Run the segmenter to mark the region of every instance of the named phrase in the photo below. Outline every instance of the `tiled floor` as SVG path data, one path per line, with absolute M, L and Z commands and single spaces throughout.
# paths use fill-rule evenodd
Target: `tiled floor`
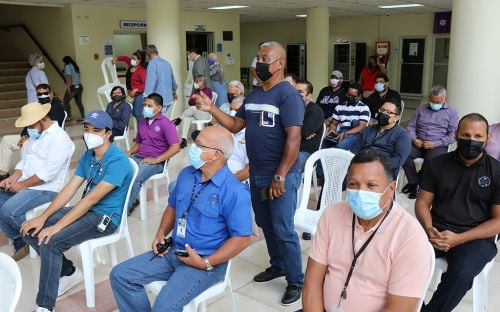
M 286 283 L 283 278 L 278 279 L 266 284 L 256 284 L 252 282 L 252 276 L 268 267 L 268 257 L 264 239 L 253 244 L 234 259 L 231 274 L 231 280 L 238 311 L 264 312 L 285 311 L 294 311 L 300 307 L 300 303 L 287 307 L 281 306 L 279 302 Z M 162 213 L 167 202 L 167 198 L 163 195 L 158 203 L 148 202 L 148 221 L 139 221 L 139 211 L 135 212 L 129 219 L 129 226 L 134 250 L 136 254 L 149 250 L 152 239 L 156 231 Z M 95 283 L 98 284 L 96 294 L 96 308 L 89 311 L 107 312 L 116 310 L 116 306 L 110 292 L 107 281 L 111 267 L 107 249 L 101 248 L 95 252 L 96 265 L 95 270 Z M 23 289 L 20 301 L 16 311 L 22 312 L 34 311 L 40 265 L 38 259 L 25 258 L 19 262 L 23 279 Z M 71 312 L 86 311 L 84 297 L 84 287 L 82 282 L 63 297 L 59 299 L 56 311 L 61 312 Z M 491 272 L 489 284 L 489 311 L 500 311 L 500 266 L 497 262 Z M 187 149 L 184 149 L 174 158 L 169 166 L 170 177 L 174 177 L 187 163 Z M 208 311 L 213 312 L 228 311 L 228 305 L 225 297 L 221 297 L 209 302 Z M 472 311 L 471 301 L 472 297 L 469 292 L 456 310 L 461 312 Z M 413 201 L 397 193 L 397 200 L 409 211 L 413 213 Z M 303 267 L 305 269 L 310 243 L 301 239 Z M 66 255 L 80 267 L 81 263 L 79 252 L 72 248 Z M 69 133 L 75 138 L 81 136 L 81 126 L 74 125 L 67 128 Z M 117 243 L 119 261 L 124 260 L 126 254 L 124 241 Z M 81 139 L 75 139 L 77 147 L 74 160 L 78 159 L 84 149 Z M 5 245 L 0 247 L 0 251 L 11 254 L 13 246 Z M 162 193 L 165 194 L 165 185 L 161 185 Z M 498 256 L 496 262 L 500 261 Z

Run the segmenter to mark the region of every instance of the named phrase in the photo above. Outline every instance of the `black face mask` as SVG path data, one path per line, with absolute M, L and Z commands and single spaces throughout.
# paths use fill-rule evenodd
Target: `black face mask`
M 270 71 L 269 73 L 269 68 L 271 64 L 259 62 L 257 62 L 256 65 L 256 74 L 259 79 L 264 82 L 270 79 L 273 75 Z
M 484 150 L 484 143 L 486 142 L 474 140 L 462 139 L 458 138 L 460 139 L 457 139 L 457 148 L 460 154 L 465 158 L 469 160 L 471 160 L 477 158 Z
M 354 105 L 358 102 L 357 97 L 354 97 L 346 96 L 347 102 L 350 105 Z
M 46 104 L 51 102 L 51 101 L 50 97 L 38 97 L 38 102 L 42 104 Z
M 390 116 L 384 113 L 378 113 L 376 118 L 379 126 L 387 126 L 389 123 Z
M 119 102 L 123 101 L 124 98 L 123 95 L 114 95 L 111 97 L 114 102 Z
M 230 103 L 234 102 L 233 101 L 236 97 L 236 96 L 230 93 L 227 94 L 228 102 Z

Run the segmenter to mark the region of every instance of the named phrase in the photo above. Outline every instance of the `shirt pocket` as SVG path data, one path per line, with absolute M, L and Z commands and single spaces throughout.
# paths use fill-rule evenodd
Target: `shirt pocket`
M 262 111 L 260 115 L 260 125 L 263 127 L 275 127 L 275 113 L 266 111 Z

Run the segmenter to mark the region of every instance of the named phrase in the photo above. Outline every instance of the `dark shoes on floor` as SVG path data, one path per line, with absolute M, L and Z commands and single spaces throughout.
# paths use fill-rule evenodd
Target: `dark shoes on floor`
M 135 199 L 135 200 L 132 205 L 132 206 L 128 208 L 128 216 L 130 216 L 133 212 L 135 209 L 140 203 L 138 199 Z
M 187 140 L 184 138 L 182 138 L 182 140 L 180 144 L 180 148 L 182 149 L 186 147 L 187 145 Z
M 22 259 L 28 255 L 29 253 L 29 246 L 26 244 L 21 247 L 15 250 L 15 251 L 12 257 L 15 261 L 18 261 Z
M 292 285 L 288 285 L 283 296 L 281 300 L 281 304 L 286 306 L 291 305 L 300 300 L 301 296 L 302 288 L 302 286 Z
M 312 236 L 311 237 L 311 233 L 305 232 L 302 233 L 302 238 L 305 240 L 311 240 Z
M 270 267 L 265 270 L 265 271 L 258 274 L 254 277 L 254 281 L 259 283 L 263 282 L 267 282 L 277 278 L 280 277 L 284 276 L 286 275 L 282 272 L 280 272 L 275 269 L 271 267 Z
M 173 119 L 172 122 L 177 126 L 181 123 L 181 119 L 179 118 L 175 118 L 177 119 Z
M 5 179 L 9 177 L 10 175 L 11 174 L 8 173 L 0 175 L 0 181 Z
M 416 184 L 408 183 L 402 188 L 402 193 L 406 194 L 410 193 L 410 192 Z
M 415 185 L 410 191 L 408 195 L 408 198 L 411 199 L 416 199 L 418 195 L 419 191 L 419 185 Z

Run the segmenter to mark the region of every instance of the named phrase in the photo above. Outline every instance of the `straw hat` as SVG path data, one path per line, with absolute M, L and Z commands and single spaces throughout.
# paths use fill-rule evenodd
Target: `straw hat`
M 21 116 L 16 120 L 15 125 L 17 127 L 26 127 L 35 123 L 39 121 L 48 114 L 51 108 L 51 104 L 41 104 L 37 102 L 33 102 L 22 106 L 21 111 Z

